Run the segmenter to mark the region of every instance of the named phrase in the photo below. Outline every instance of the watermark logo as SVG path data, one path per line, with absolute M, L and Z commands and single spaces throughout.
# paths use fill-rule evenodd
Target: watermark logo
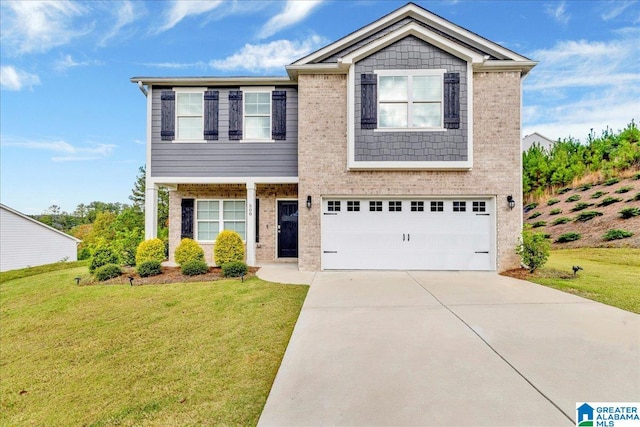
M 640 426 L 640 402 L 576 402 L 576 426 L 581 427 L 636 427 Z

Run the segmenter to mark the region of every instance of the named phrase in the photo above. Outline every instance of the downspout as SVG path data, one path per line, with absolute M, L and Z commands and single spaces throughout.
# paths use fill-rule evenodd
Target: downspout
M 143 81 L 138 81 L 137 83 L 138 87 L 143 94 L 147 97 L 148 93 L 147 89 L 145 87 L 142 82 Z

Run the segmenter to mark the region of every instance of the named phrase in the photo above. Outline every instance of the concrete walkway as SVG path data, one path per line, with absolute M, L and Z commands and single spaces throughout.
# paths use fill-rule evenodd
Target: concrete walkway
M 575 426 L 576 402 L 640 402 L 640 316 L 538 285 L 489 273 L 425 272 L 319 272 L 310 277 L 311 287 L 259 422 L 259 426 L 479 426 Z M 279 282 L 276 268 L 270 276 Z

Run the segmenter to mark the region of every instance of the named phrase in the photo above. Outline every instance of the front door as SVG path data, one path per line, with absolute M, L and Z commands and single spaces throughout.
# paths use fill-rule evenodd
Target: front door
M 277 201 L 277 212 L 278 222 L 277 226 L 278 240 L 278 247 L 277 254 L 278 258 L 294 258 L 298 257 L 298 201 Z

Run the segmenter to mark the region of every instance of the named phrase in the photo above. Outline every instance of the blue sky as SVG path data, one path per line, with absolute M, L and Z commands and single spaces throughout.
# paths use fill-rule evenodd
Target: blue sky
M 129 79 L 134 76 L 285 75 L 284 65 L 350 33 L 405 4 L 401 1 L 129 1 L 45 2 L 1 0 L 0 97 L 0 201 L 27 214 L 43 213 L 53 203 L 72 213 L 78 204 L 95 201 L 127 203 L 139 167 L 145 163 L 145 97 Z M 640 122 L 640 1 L 449 1 L 415 1 L 421 6 L 484 37 L 540 62 L 523 83 L 523 136 L 536 131 L 553 139 L 571 136 L 584 140 L 591 127 L 599 134 L 607 126 L 617 131 L 633 120 Z

